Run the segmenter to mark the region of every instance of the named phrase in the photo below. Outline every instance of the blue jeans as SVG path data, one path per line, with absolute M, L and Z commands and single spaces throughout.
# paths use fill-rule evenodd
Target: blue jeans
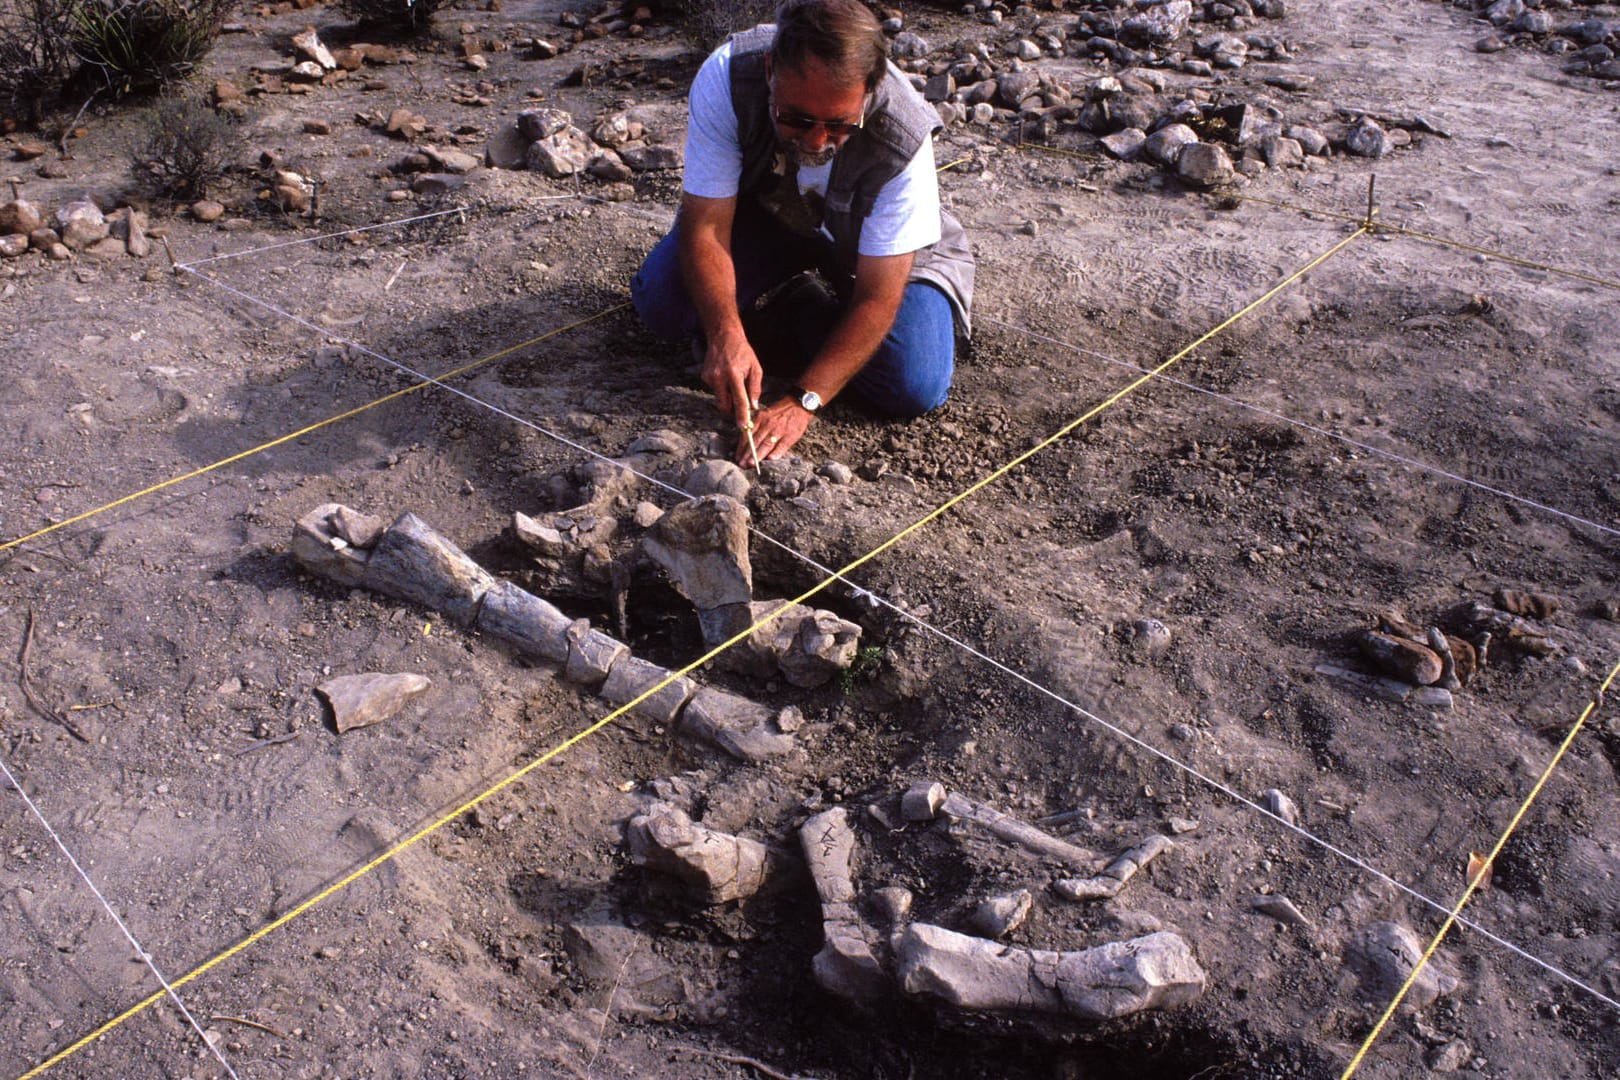
M 953 373 L 955 334 L 953 310 L 944 292 L 929 283 L 914 281 L 907 284 L 894 322 L 874 355 L 848 385 L 845 392 L 879 413 L 899 418 L 923 415 L 945 402 Z M 831 246 L 789 234 L 759 213 L 740 207 L 731 238 L 739 307 L 746 312 L 767 291 L 803 271 L 817 269 L 827 272 L 841 298 L 847 303 L 850 282 L 831 270 Z M 679 264 L 676 233 L 672 229 L 649 253 L 631 284 L 631 299 L 644 324 L 657 335 L 676 341 L 702 337 L 702 326 L 686 290 Z M 802 328 L 800 345 L 811 356 L 831 330 L 834 319 L 825 319 Z

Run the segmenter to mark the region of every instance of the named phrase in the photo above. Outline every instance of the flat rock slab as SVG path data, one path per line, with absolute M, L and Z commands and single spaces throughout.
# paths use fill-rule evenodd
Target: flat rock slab
M 426 692 L 433 685 L 427 677 L 412 673 L 368 673 L 333 678 L 317 685 L 316 689 L 332 707 L 334 726 L 338 733 L 388 720 L 413 699 Z

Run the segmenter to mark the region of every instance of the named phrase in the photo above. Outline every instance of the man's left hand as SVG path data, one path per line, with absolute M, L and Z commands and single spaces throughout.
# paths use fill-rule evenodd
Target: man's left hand
M 762 408 L 754 419 L 754 444 L 761 460 L 773 460 L 784 456 L 802 438 L 814 416 L 791 397 L 785 397 Z M 747 435 L 745 431 L 739 439 L 734 459 L 742 467 L 758 467 L 753 459 Z

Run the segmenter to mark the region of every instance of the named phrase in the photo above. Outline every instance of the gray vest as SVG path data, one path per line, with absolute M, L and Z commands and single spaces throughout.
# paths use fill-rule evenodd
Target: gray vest
M 892 62 L 876 90 L 863 127 L 848 137 L 833 160 L 821 221 L 833 238 L 834 255 L 844 274 L 854 274 L 861 228 L 883 186 L 900 174 L 921 146 L 942 125 L 936 112 L 918 94 Z M 738 121 L 738 136 L 743 158 L 738 197 L 747 199 L 770 184 L 778 136 L 770 112 L 764 57 L 775 35 L 775 25 L 767 24 L 733 35 L 730 71 L 731 99 Z M 973 256 L 961 224 L 941 208 L 941 240 L 916 253 L 909 280 L 927 282 L 940 288 L 949 298 L 964 330 L 968 330 L 974 275 Z

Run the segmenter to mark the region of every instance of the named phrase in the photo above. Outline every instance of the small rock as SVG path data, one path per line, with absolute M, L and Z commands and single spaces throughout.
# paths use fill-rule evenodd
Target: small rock
M 516 121 L 519 132 L 530 142 L 535 142 L 561 132 L 572 126 L 572 116 L 564 110 L 552 108 L 544 108 L 536 110 L 526 110 L 519 113 Z
M 1259 802 L 1264 809 L 1290 825 L 1298 825 L 1299 809 L 1290 797 L 1277 788 L 1264 790 L 1259 797 Z
M 1162 165 L 1174 166 L 1185 147 L 1199 142 L 1197 135 L 1190 127 L 1180 123 L 1173 123 L 1159 129 L 1146 138 L 1141 149 L 1142 154 L 1151 160 Z
M 1166 824 L 1172 834 L 1179 835 L 1196 830 L 1200 824 L 1199 820 L 1172 816 L 1166 819 Z
M 1133 651 L 1151 657 L 1161 655 L 1169 648 L 1172 638 L 1171 631 L 1161 620 L 1148 618 L 1136 621 L 1132 626 L 1131 645 Z
M 816 469 L 816 474 L 821 476 L 833 485 L 846 485 L 852 482 L 854 474 L 848 465 L 834 461 L 824 463 Z M 1620 604 L 1616 604 L 1617 617 L 1620 617 Z
M 29 237 L 25 234 L 8 234 L 0 237 L 0 256 L 8 257 L 17 257 L 27 252 L 30 246 Z
M 1024 923 L 1033 907 L 1033 896 L 1029 889 L 1020 889 L 1013 893 L 985 899 L 975 908 L 969 923 L 976 933 L 991 939 L 999 939 L 1012 932 Z
M 44 220 L 42 213 L 34 204 L 22 199 L 17 199 L 0 206 L 0 233 L 27 235 L 42 227 Z
M 664 511 L 655 504 L 647 501 L 642 501 L 637 503 L 633 511 L 632 520 L 636 526 L 644 529 L 651 528 L 663 515 Z
M 1264 136 L 1260 141 L 1259 147 L 1266 164 L 1272 168 L 1303 167 L 1305 154 L 1301 143 L 1294 139 L 1279 135 Z
M 585 171 L 595 178 L 608 182 L 621 182 L 629 180 L 633 175 L 633 171 L 618 154 L 611 150 L 603 150 L 595 155 L 588 163 Z
M 303 61 L 293 65 L 289 73 L 289 77 L 296 81 L 308 83 L 320 82 L 327 71 L 318 63 L 314 61 Z
M 190 212 L 194 219 L 202 223 L 211 223 L 217 221 L 224 213 L 225 209 L 223 205 L 217 201 L 204 199 L 192 204 L 190 208 Z
M 750 485 L 747 475 L 733 462 L 721 459 L 712 459 L 701 463 L 688 474 L 681 486 L 691 495 L 700 496 L 715 494 L 727 496 L 740 501 L 746 498 Z
M 1349 152 L 1363 157 L 1378 158 L 1387 155 L 1393 148 L 1393 143 L 1388 134 L 1375 120 L 1368 116 L 1363 116 L 1345 137 L 1345 146 Z
M 1288 125 L 1283 130 L 1282 135 L 1298 142 L 1304 152 L 1313 156 L 1321 156 L 1327 153 L 1330 145 L 1329 140 L 1316 129 L 1303 125 Z
M 891 45 L 891 56 L 896 59 L 917 59 L 927 56 L 930 50 L 929 43 L 922 37 L 912 32 L 902 31 L 896 35 Z
M 650 145 L 629 143 L 618 149 L 618 153 L 624 164 L 636 172 L 641 172 L 680 169 L 683 164 L 683 153 L 679 146 Z
M 1105 150 L 1114 157 L 1120 160 L 1131 160 L 1140 152 L 1147 140 L 1146 134 L 1139 128 L 1129 127 L 1120 131 L 1104 136 L 1100 141 Z
M 307 27 L 291 38 L 293 46 L 309 60 L 314 62 L 327 71 L 335 70 L 339 65 L 325 45 L 320 42 L 314 27 Z
M 1408 699 L 1409 703 L 1419 707 L 1434 709 L 1451 709 L 1454 704 L 1454 698 L 1451 691 L 1437 686 L 1423 686 L 1412 693 Z
M 873 897 L 876 908 L 890 926 L 897 926 L 904 923 L 912 909 L 914 898 L 911 890 L 898 886 L 887 886 L 877 891 Z
M 314 135 L 329 135 L 332 127 L 328 121 L 317 119 L 310 119 L 303 122 L 302 129 L 304 133 Z
M 1388 1001 L 1406 982 L 1424 951 L 1424 943 L 1411 929 L 1394 922 L 1377 922 L 1359 931 L 1345 957 L 1346 964 L 1359 973 L 1369 996 L 1380 1002 Z M 1421 1009 L 1455 990 L 1459 984 L 1457 978 L 1444 970 L 1436 957 L 1431 957 L 1411 984 L 1404 1005 L 1410 1009 Z
M 1214 144 L 1197 142 L 1185 146 L 1177 159 L 1177 177 L 1183 182 L 1193 186 L 1207 188 L 1230 182 L 1234 175 L 1233 165 L 1224 148 Z
M 530 169 L 540 172 L 552 179 L 563 179 L 581 172 L 596 154 L 596 150 L 585 135 L 578 129 L 570 126 L 532 143 L 527 150 L 527 160 Z
M 317 685 L 316 689 L 327 701 L 332 710 L 334 726 L 338 733 L 384 721 L 392 717 L 409 702 L 427 691 L 433 685 L 427 677 L 412 673 L 387 674 L 369 673 L 334 678 Z
M 1474 1052 L 1468 1043 L 1459 1039 L 1451 1039 L 1432 1049 L 1425 1060 L 1429 1068 L 1435 1072 L 1451 1072 L 1459 1070 L 1470 1061 Z
M 516 126 L 508 125 L 500 128 L 490 138 L 485 149 L 485 161 L 490 167 L 511 170 L 518 170 L 526 167 L 529 142 Z
M 421 151 L 444 172 L 459 175 L 470 173 L 480 166 L 480 159 L 473 155 L 453 148 L 444 148 L 424 146 Z
M 73 250 L 82 250 L 109 235 L 109 226 L 99 207 L 87 198 L 68 203 L 54 213 L 54 224 L 63 244 Z

